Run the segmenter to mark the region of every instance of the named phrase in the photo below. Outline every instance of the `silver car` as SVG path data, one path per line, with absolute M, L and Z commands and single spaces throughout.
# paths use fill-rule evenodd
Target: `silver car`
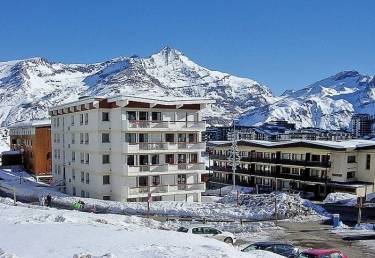
M 222 231 L 206 225 L 193 225 L 195 226 L 187 227 L 181 227 L 176 231 L 181 232 L 195 234 L 210 238 L 216 239 L 220 241 L 222 241 L 229 244 L 234 244 L 236 241 L 235 235 L 229 232 L 223 231 Z

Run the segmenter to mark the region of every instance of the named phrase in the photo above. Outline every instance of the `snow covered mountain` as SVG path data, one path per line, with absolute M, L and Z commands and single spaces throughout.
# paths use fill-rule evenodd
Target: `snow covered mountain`
M 296 123 L 297 127 L 318 127 L 328 129 L 348 128 L 353 113 L 366 113 L 375 114 L 375 80 L 374 76 L 362 75 L 355 71 L 345 71 L 317 82 L 297 91 L 286 91 L 279 100 L 271 104 L 256 108 L 245 113 L 239 120 L 239 124 L 254 125 L 268 121 L 278 119 L 282 119 Z
M 54 63 L 42 58 L 34 58 L 23 60 L 4 62 L 0 62 L 0 125 L 4 127 L 17 121 L 21 121 L 44 118 L 48 116 L 47 111 L 50 106 L 74 100 L 83 95 L 114 95 L 119 93 L 128 95 L 190 97 L 205 97 L 215 99 L 216 103 L 211 108 L 206 110 L 204 115 L 211 123 L 228 122 L 235 116 L 259 107 L 273 103 L 275 99 L 270 90 L 266 87 L 250 79 L 236 77 L 228 74 L 209 70 L 196 64 L 177 50 L 167 47 L 148 58 L 141 58 L 136 56 L 116 58 L 102 63 L 92 64 L 70 64 Z

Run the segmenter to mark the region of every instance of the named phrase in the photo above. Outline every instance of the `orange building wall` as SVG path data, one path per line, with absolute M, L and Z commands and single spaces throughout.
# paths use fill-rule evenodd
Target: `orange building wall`
M 15 135 L 10 137 L 10 142 L 13 149 L 19 149 L 23 148 L 24 150 L 23 160 L 25 168 L 32 173 L 37 176 L 42 175 L 51 175 L 52 160 L 51 151 L 51 127 L 36 127 L 35 130 L 35 135 Z M 18 142 L 20 141 L 26 143 L 27 141 L 31 141 L 32 145 L 23 145 L 13 144 L 13 142 Z

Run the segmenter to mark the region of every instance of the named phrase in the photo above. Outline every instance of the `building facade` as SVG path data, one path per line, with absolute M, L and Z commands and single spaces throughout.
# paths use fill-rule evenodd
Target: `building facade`
M 150 196 L 155 201 L 163 200 L 196 201 L 201 201 L 201 192 L 205 190 L 205 184 L 201 182 L 201 174 L 205 172 L 205 165 L 201 161 L 201 152 L 205 150 L 205 144 L 201 140 L 201 132 L 205 130 L 205 123 L 201 118 L 200 110 L 210 103 L 208 99 L 182 100 L 167 100 L 121 96 L 107 98 L 84 98 L 74 102 L 52 108 L 50 112 L 52 119 L 52 125 L 53 175 L 57 184 L 61 186 L 61 190 L 71 195 L 109 200 L 124 201 L 146 201 Z
M 293 190 L 314 193 L 316 198 L 321 198 L 334 191 L 342 191 L 354 193 L 374 192 L 375 174 L 375 145 L 374 141 L 358 140 L 351 140 L 342 142 L 324 141 L 291 141 L 279 142 L 257 141 L 237 141 L 240 159 L 236 167 L 236 183 L 245 186 L 258 187 L 270 190 Z M 231 142 L 219 143 L 212 142 L 208 144 L 212 154 L 209 158 L 214 161 L 211 170 L 213 174 L 212 181 L 221 184 L 233 184 L 232 168 L 228 159 L 230 151 Z
M 368 114 L 356 114 L 352 116 L 351 122 L 352 132 L 355 138 L 361 138 L 372 135 L 373 133 L 373 128 L 375 120 L 375 116 Z
M 42 121 L 36 121 L 19 123 L 9 127 L 10 147 L 12 151 L 19 151 L 22 158 L 21 162 L 27 171 L 31 173 L 37 180 L 48 181 L 52 178 L 51 171 L 52 166 L 51 143 L 51 124 L 49 120 L 44 120 Z

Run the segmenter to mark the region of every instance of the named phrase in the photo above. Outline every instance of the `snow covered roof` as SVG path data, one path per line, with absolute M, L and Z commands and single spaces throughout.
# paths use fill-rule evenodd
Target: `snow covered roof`
M 36 127 L 40 127 L 51 126 L 51 120 L 47 119 L 45 120 L 34 120 L 22 122 L 17 123 L 10 126 L 9 125 L 9 129 L 16 128 L 21 128 Z
M 254 140 L 242 140 L 238 141 L 238 146 L 245 146 L 264 147 L 269 148 L 280 147 L 284 148 L 291 147 L 308 147 L 324 149 L 339 150 L 371 149 L 375 149 L 375 141 L 367 140 L 360 140 L 354 139 L 356 140 L 338 141 L 334 141 L 312 140 L 294 140 L 274 142 L 270 141 Z M 208 143 L 208 146 L 227 146 L 231 145 L 231 141 L 214 141 Z
M 109 102 L 125 102 L 127 101 L 142 102 L 154 104 L 167 105 L 192 104 L 212 104 L 216 102 L 212 99 L 204 98 L 189 98 L 183 97 L 179 98 L 173 97 L 149 97 L 133 96 L 123 95 L 118 95 L 105 97 L 101 96 L 92 96 L 82 97 L 82 98 L 72 102 L 68 102 L 63 104 L 52 107 L 50 110 L 54 110 L 66 108 L 70 107 L 74 105 L 78 105 L 87 104 L 95 101 L 99 101 L 106 100 Z

